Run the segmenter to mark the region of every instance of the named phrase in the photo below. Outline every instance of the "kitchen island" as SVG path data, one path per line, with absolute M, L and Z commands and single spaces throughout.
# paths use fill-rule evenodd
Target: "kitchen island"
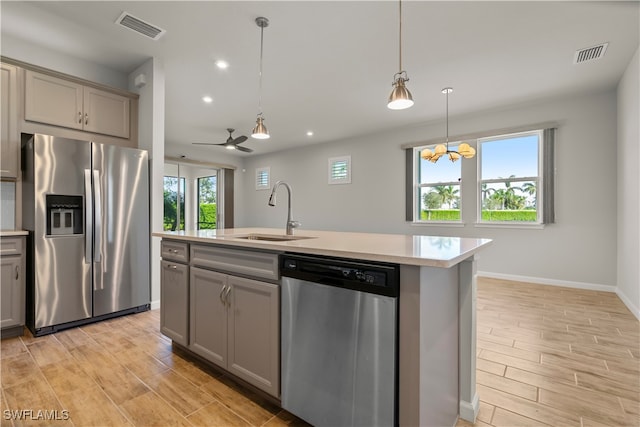
M 474 422 L 479 404 L 475 383 L 476 337 L 476 271 L 474 255 L 491 241 L 487 239 L 300 230 L 295 236 L 286 236 L 281 229 L 259 228 L 237 228 L 233 229 L 168 232 L 155 232 L 154 236 L 163 238 L 163 243 L 185 243 L 213 248 L 218 253 L 251 250 L 269 254 L 295 253 L 358 260 L 392 263 L 400 266 L 400 280 L 398 344 L 398 412 L 400 425 L 454 425 L 457 417 Z

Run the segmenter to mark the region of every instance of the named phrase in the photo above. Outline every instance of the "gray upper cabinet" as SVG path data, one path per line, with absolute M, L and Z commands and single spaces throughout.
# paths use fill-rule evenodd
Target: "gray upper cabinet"
M 18 178 L 19 164 L 20 139 L 18 127 L 17 107 L 18 99 L 18 67 L 9 64 L 1 63 L 0 73 L 1 77 L 0 97 L 1 101 L 0 108 L 1 117 L 0 130 L 1 133 L 0 140 L 1 151 L 0 156 L 0 177 L 14 179 Z
M 0 325 L 3 337 L 17 335 L 22 335 L 25 322 L 25 262 L 23 250 L 24 246 L 24 237 L 0 238 Z
M 49 124 L 79 130 L 124 138 L 130 138 L 130 98 L 68 80 L 29 70 L 26 70 L 25 81 L 25 120 L 29 121 Z

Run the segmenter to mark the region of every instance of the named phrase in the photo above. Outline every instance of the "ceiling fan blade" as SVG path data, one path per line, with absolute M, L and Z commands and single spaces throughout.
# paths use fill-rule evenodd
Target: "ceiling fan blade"
M 239 145 L 236 145 L 236 149 L 240 151 L 249 153 L 253 152 L 253 150 L 249 148 L 244 147 Z
M 247 140 L 247 136 L 242 135 L 234 139 L 232 143 L 235 144 L 239 144 Z

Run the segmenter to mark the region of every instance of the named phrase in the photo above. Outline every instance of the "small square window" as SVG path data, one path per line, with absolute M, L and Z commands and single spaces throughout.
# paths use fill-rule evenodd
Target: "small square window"
M 256 190 L 261 190 L 270 189 L 270 168 L 268 167 L 256 168 Z
M 340 157 L 328 158 L 328 184 L 351 184 L 351 156 L 344 156 Z

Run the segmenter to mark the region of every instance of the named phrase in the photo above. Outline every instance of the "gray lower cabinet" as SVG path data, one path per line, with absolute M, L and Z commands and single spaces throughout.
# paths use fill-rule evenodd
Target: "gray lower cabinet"
M 24 237 L 16 237 L 14 238 L 0 238 L 0 328 L 2 331 L 2 337 L 22 335 L 25 322 L 25 278 Z
M 189 336 L 188 332 L 189 320 L 189 266 L 171 261 L 163 260 L 161 263 L 161 298 L 160 302 L 161 310 L 161 333 L 170 338 L 177 343 L 187 347 Z
M 162 257 L 161 268 L 161 274 L 160 323 L 161 333 L 170 338 L 175 342 L 186 347 L 189 343 L 189 293 L 190 289 L 189 282 L 189 247 L 188 243 L 168 240 L 163 239 L 161 243 L 161 253 Z
M 190 322 L 190 349 L 240 378 L 274 396 L 279 397 L 279 368 L 279 285 L 220 273 L 192 266 L 190 272 L 191 299 Z

